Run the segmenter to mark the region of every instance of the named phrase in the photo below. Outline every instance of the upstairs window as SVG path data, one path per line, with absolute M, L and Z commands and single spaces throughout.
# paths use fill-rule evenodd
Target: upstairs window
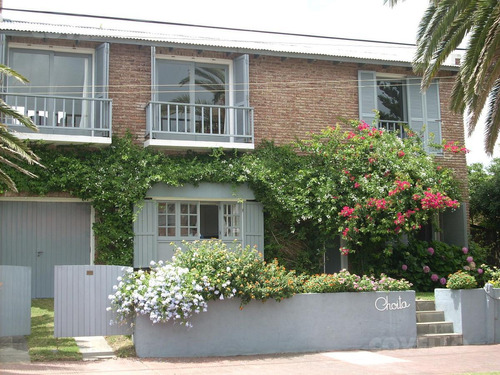
M 7 44 L 6 64 L 29 79 L 29 84 L 23 84 L 11 77 L 7 81 L 4 88 L 4 100 L 19 112 L 28 117 L 39 127 L 39 133 L 33 133 L 20 125 L 17 121 L 7 124 L 28 138 L 35 140 L 40 139 L 57 142 L 84 142 L 111 143 L 111 102 L 107 97 L 108 88 L 109 44 L 105 42 L 94 49 L 85 48 L 73 49 L 62 47 L 35 46 L 16 43 Z
M 438 151 L 430 145 L 434 143 L 441 144 L 441 126 L 439 92 L 438 81 L 433 81 L 425 93 L 420 92 L 421 79 L 413 77 L 408 78 L 379 75 L 375 72 L 367 71 L 359 71 L 358 76 L 360 119 L 372 125 L 376 119 L 374 110 L 378 110 L 380 117 L 377 126 L 384 129 L 397 132 L 399 136 L 404 137 L 403 124 L 407 124 L 412 130 L 421 135 L 425 148 L 430 152 Z

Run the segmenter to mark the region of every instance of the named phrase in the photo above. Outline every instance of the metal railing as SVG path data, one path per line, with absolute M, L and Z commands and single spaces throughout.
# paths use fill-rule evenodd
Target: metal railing
M 80 135 L 86 136 L 111 138 L 111 129 L 112 107 L 110 99 L 55 96 L 28 94 L 4 93 L 1 97 L 8 105 L 33 121 L 38 127 L 40 134 L 47 134 Z M 31 132 L 16 120 L 7 117 L 4 120 L 8 126 L 20 132 L 27 133 Z
M 153 139 L 185 140 L 226 142 L 233 143 L 253 143 L 254 138 L 253 115 L 253 108 L 249 107 L 229 106 L 164 102 L 151 101 L 147 107 L 147 135 Z
M 379 120 L 378 127 L 380 129 L 385 129 L 386 131 L 395 132 L 400 138 L 404 138 L 405 136 L 405 131 L 404 126 L 408 123 L 404 121 L 395 121 Z

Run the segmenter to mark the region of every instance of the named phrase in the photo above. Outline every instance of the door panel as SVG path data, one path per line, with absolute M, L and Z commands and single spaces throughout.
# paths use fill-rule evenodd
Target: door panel
M 0 264 L 27 266 L 32 267 L 32 298 L 51 298 L 54 294 L 54 265 L 70 264 L 75 265 L 90 264 L 90 204 L 74 202 L 68 203 L 24 202 L 0 202 Z

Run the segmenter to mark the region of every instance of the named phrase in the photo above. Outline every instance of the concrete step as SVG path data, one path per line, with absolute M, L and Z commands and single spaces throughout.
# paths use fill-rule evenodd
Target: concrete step
M 458 346 L 463 345 L 463 335 L 456 333 L 445 333 L 441 334 L 426 334 L 417 336 L 417 348 L 426 348 L 440 346 Z
M 435 302 L 431 300 L 417 300 L 416 303 L 416 310 L 419 311 L 430 311 L 435 310 Z
M 416 316 L 416 321 L 419 322 L 441 322 L 445 321 L 444 311 L 417 311 Z
M 420 323 L 417 323 L 417 335 L 431 334 L 454 333 L 453 326 L 453 322 L 424 322 Z

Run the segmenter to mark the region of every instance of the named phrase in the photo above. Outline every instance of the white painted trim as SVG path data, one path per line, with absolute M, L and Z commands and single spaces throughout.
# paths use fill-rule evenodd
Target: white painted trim
M 1 196 L 0 201 L 15 201 L 36 202 L 59 203 L 65 203 L 76 202 L 91 203 L 78 198 L 53 197 L 39 197 L 41 196 L 33 197 L 13 197 Z
M 243 201 L 246 201 L 246 199 L 234 198 L 223 198 L 225 199 L 217 198 L 203 198 L 203 201 L 198 198 L 194 198 L 166 197 L 150 197 L 152 198 L 148 198 L 148 200 L 155 201 L 183 201 L 190 202 L 194 201 L 196 202 L 200 202 L 200 204 L 208 203 L 221 202 L 219 203 L 230 202 L 237 202 L 239 203 Z
M 45 134 L 43 133 L 26 133 L 16 132 L 15 134 L 19 139 L 39 141 L 39 140 L 56 143 L 67 144 L 83 143 L 84 144 L 103 144 L 105 145 L 113 143 L 110 137 L 96 137 L 92 136 L 72 135 Z
M 256 146 L 252 143 L 247 143 L 215 142 L 195 141 L 173 140 L 169 140 L 149 139 L 144 142 L 144 147 L 172 148 L 197 149 L 221 148 L 226 149 L 235 149 L 254 150 Z
M 83 48 L 74 46 L 74 47 L 65 46 L 47 45 L 42 45 L 30 43 L 20 43 L 14 42 L 12 43 L 8 43 L 8 48 L 23 49 L 39 50 L 60 52 L 67 53 L 72 53 L 89 54 L 93 55 L 95 53 L 95 49 L 89 48 Z
M 387 79 L 392 79 L 403 80 L 409 77 L 408 76 L 408 75 L 401 74 L 387 73 L 383 73 L 375 72 L 376 74 L 376 79 L 384 80 Z

